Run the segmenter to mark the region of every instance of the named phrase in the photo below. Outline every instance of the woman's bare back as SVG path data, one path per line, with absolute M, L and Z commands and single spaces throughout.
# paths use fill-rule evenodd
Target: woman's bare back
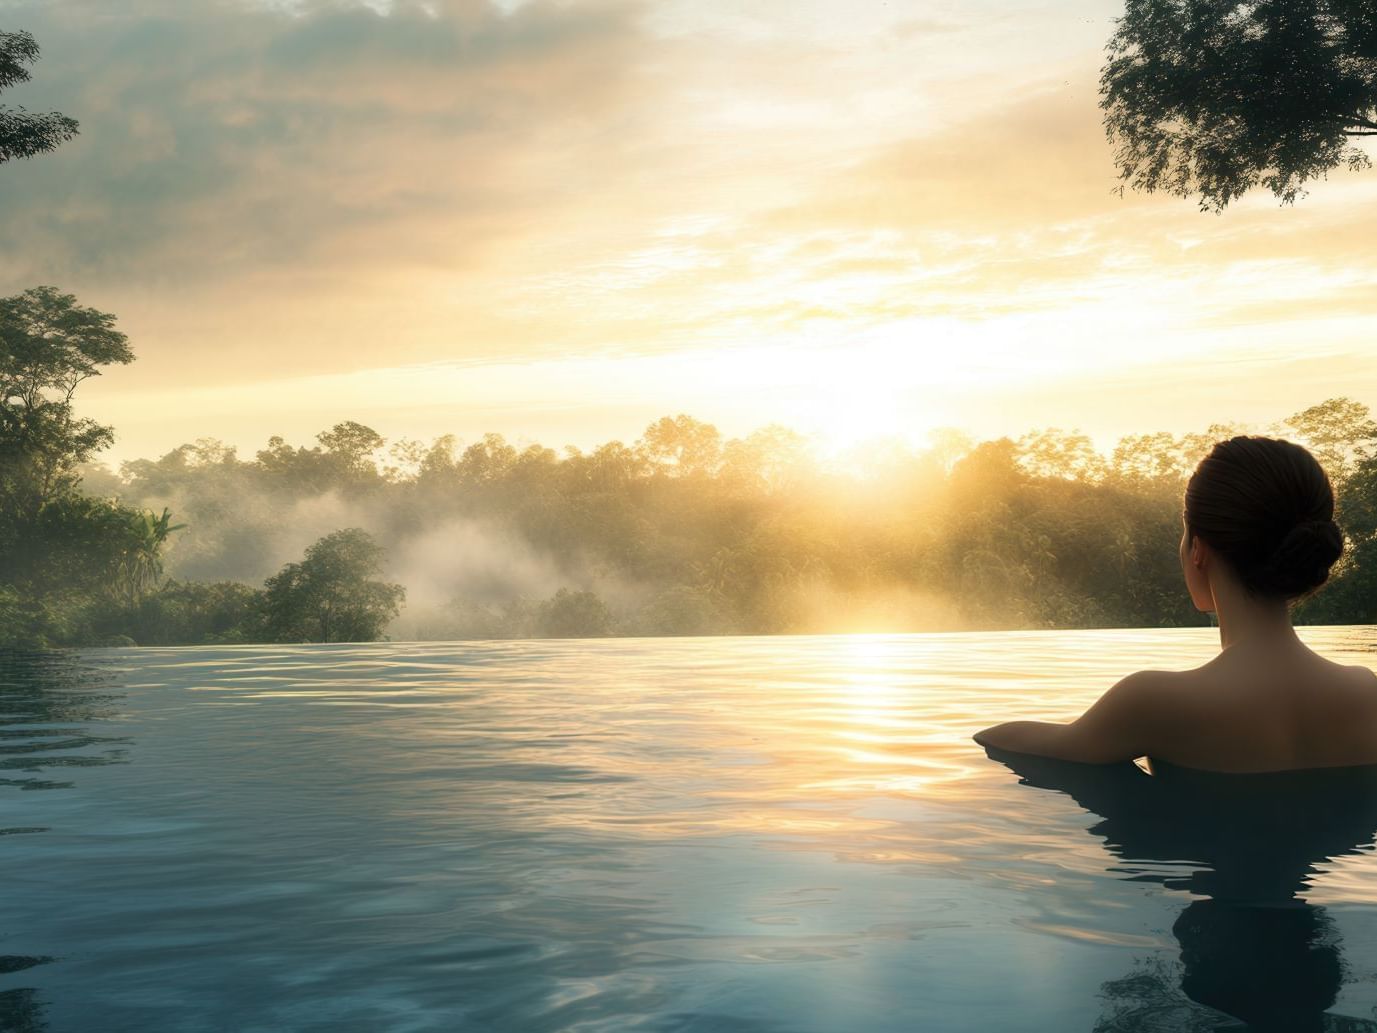
M 1346 666 L 1321 658 L 1301 641 L 1292 624 L 1289 604 L 1322 586 L 1344 549 L 1344 535 L 1332 519 L 1336 505 L 1327 475 L 1307 449 L 1284 440 L 1240 435 L 1216 443 L 1186 484 L 1178 555 L 1187 591 L 1196 610 L 1217 615 L 1221 652 L 1212 661 L 1185 672 L 1140 671 L 1117 682 L 1073 723 L 1009 720 L 976 733 L 975 740 L 989 749 L 1091 763 L 1114 763 L 1145 755 L 1168 764 L 1219 772 L 1261 772 L 1377 765 L 1377 674 L 1364 666 Z
M 1324 659 L 1304 647 L 1284 649 L 1227 650 L 1199 668 L 1182 672 L 1150 672 L 1160 688 L 1161 724 L 1152 730 L 1150 756 L 1183 766 L 1215 771 L 1250 772 L 1377 764 L 1377 674 L 1365 666 L 1346 666 Z

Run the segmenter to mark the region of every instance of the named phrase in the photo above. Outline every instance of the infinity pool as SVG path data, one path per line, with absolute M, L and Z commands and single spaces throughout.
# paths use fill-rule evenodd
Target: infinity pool
M 1310 790 L 1280 783 L 1193 785 L 1190 778 L 989 759 L 969 735 L 1005 716 L 1069 718 L 1127 671 L 1200 664 L 1218 649 L 1214 630 L 1137 631 L 108 650 L 61 658 L 7 656 L 0 675 L 0 1031 L 730 1031 L 922 1031 L 1377 1030 L 1377 792 L 1352 782 Z M 1310 644 L 1345 662 L 1374 662 L 1377 628 L 1305 629 Z

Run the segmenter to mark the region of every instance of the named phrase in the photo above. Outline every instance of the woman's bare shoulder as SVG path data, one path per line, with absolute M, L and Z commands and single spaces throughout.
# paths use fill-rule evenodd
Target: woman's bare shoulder
M 1194 668 L 1179 670 L 1147 669 L 1130 676 L 1141 697 L 1169 727 L 1182 719 L 1193 719 L 1201 713 L 1210 711 L 1213 704 L 1218 702 L 1229 682 L 1226 674 L 1208 664 Z
M 1148 693 L 1169 694 L 1189 689 L 1202 683 L 1207 676 L 1202 668 L 1183 670 L 1145 669 L 1134 673 L 1124 680 L 1133 682 L 1140 691 Z
M 1119 698 L 1121 707 L 1133 710 L 1142 719 L 1169 719 L 1180 714 L 1183 708 L 1189 707 L 1191 701 L 1199 697 L 1202 683 L 1196 670 L 1180 671 L 1156 669 L 1145 669 L 1130 674 L 1114 686 L 1113 691 Z
M 1370 692 L 1377 698 L 1377 672 L 1366 665 L 1360 664 L 1337 665 L 1346 675 L 1356 687 L 1358 691 Z
M 1370 667 L 1364 664 L 1339 665 L 1335 664 L 1339 667 L 1352 673 L 1356 679 L 1363 683 L 1377 687 L 1377 673 Z
M 1377 675 L 1372 668 L 1364 664 L 1344 664 L 1313 654 L 1320 675 L 1328 677 L 1336 688 L 1368 694 L 1372 694 L 1377 702 Z
M 1297 657 L 1294 661 L 1270 664 L 1257 660 L 1241 661 L 1220 655 L 1195 668 L 1177 671 L 1141 672 L 1155 676 L 1151 681 L 1163 695 L 1178 695 L 1185 700 L 1209 698 L 1229 694 L 1229 690 L 1251 693 L 1269 684 L 1285 688 L 1303 688 L 1309 692 L 1326 687 L 1347 692 L 1371 693 L 1377 705 L 1377 672 L 1364 664 L 1343 664 L 1312 654 L 1307 658 Z

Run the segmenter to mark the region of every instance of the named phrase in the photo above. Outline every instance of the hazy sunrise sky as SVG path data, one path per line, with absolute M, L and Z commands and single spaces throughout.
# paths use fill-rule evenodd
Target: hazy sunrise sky
M 1269 421 L 1336 394 L 1377 406 L 1377 172 L 1336 175 L 1289 209 L 1260 193 L 1216 217 L 1181 199 L 1113 194 L 1116 178 L 1097 106 L 1098 68 L 1121 3 L 1104 0 L 917 2 L 866 0 L 660 0 L 591 2 L 259 3 L 194 0 L 0 0 L 0 28 L 32 31 L 43 51 L 32 80 L 0 100 L 79 118 L 82 135 L 50 155 L 0 167 L 0 294 L 49 282 L 118 317 L 139 359 L 82 389 L 81 410 L 117 426 L 116 459 L 158 454 L 198 436 L 220 437 L 250 454 L 275 432 L 300 443 L 342 418 L 366 422 L 390 438 L 495 432 L 556 446 L 635 438 L 653 417 L 686 411 L 734 435 L 776 420 L 835 442 L 955 424 L 983 437 L 1051 426 L 1082 429 L 1105 443 L 1126 432 L 1199 429 L 1220 420 Z

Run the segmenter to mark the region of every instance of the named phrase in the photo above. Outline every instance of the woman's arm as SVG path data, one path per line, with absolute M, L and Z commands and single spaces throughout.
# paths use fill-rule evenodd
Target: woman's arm
M 1156 741 L 1155 729 L 1161 726 L 1162 713 L 1161 672 L 1143 671 L 1127 676 L 1112 687 L 1076 721 L 1066 724 L 1032 721 L 1012 721 L 988 728 L 973 736 L 980 745 L 1007 751 L 1089 763 L 1107 763 L 1133 759 L 1150 753 Z

